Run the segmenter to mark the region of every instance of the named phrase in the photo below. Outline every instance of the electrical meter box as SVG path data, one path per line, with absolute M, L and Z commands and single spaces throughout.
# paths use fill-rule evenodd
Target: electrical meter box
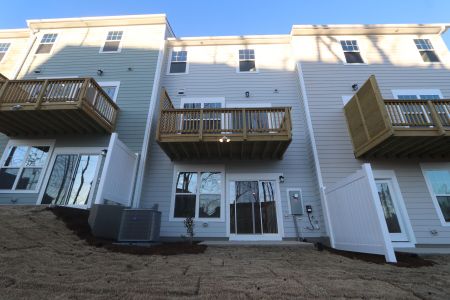
M 293 215 L 303 215 L 304 213 L 302 197 L 301 193 L 301 189 L 288 189 L 288 194 L 291 211 L 292 216 Z

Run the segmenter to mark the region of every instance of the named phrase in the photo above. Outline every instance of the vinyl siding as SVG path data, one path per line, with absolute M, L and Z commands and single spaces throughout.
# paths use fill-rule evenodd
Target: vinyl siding
M 3 58 L 0 63 L 0 73 L 7 77 L 7 78 L 12 79 L 13 75 L 21 60 L 24 56 L 28 46 L 29 38 L 12 38 L 4 39 L 0 38 L 0 43 L 10 43 L 10 47 Z
M 450 98 L 450 87 L 448 83 L 450 79 L 449 58 L 448 50 L 440 37 L 436 35 L 423 36 L 419 38 L 429 38 L 442 62 L 437 64 L 424 64 L 413 41 L 418 36 L 408 35 L 392 35 L 388 36 L 319 37 L 295 37 L 293 43 L 297 59 L 302 65 L 312 121 L 324 183 L 327 187 L 357 170 L 364 161 L 355 159 L 343 111 L 342 96 L 354 94 L 351 87 L 355 82 L 361 86 L 373 73 L 376 77 L 384 98 L 393 98 L 391 89 L 440 89 L 444 97 Z M 429 244 L 450 243 L 449 227 L 444 227 L 440 224 L 419 166 L 418 162 L 393 160 L 383 163 L 376 160 L 371 160 L 374 169 L 384 168 L 395 171 L 418 244 Z M 339 39 L 357 39 L 362 55 L 367 65 L 345 65 L 342 61 L 342 51 L 339 43 Z M 432 229 L 438 230 L 438 236 L 433 236 L 428 232 Z
M 167 75 L 169 47 L 163 68 L 162 86 L 166 88 L 175 106 L 180 108 L 180 98 L 177 90 L 184 89 L 185 93 L 184 97 L 225 97 L 226 105 L 232 107 L 234 103 L 270 103 L 274 106 L 291 106 L 293 119 L 293 141 L 286 152 L 283 160 L 258 161 L 237 161 L 219 160 L 208 163 L 224 165 L 226 175 L 234 173 L 282 173 L 285 177 L 285 183 L 280 184 L 282 211 L 285 237 L 295 237 L 295 229 L 288 209 L 286 188 L 302 188 L 305 204 L 313 205 L 314 215 L 320 222 L 321 230 L 312 232 L 302 229 L 305 236 L 323 236 L 322 211 L 313 173 L 309 147 L 306 141 L 306 129 L 297 77 L 291 57 L 291 49 L 289 45 L 252 45 L 240 46 L 228 45 L 226 46 L 200 46 L 184 47 L 188 52 L 189 74 L 175 75 Z M 150 207 L 157 203 L 162 214 L 161 236 L 178 237 L 186 232 L 181 221 L 168 221 L 173 187 L 174 165 L 155 142 L 156 115 L 152 133 L 150 155 L 145 175 L 141 207 Z M 236 72 L 238 49 L 251 48 L 255 49 L 258 73 L 248 73 L 244 74 Z M 224 222 L 209 222 L 208 227 L 197 224 L 196 231 L 197 235 L 203 237 L 226 237 L 227 215 Z M 205 161 L 191 161 L 190 164 L 207 165 Z M 303 220 L 299 224 L 303 228 L 310 224 Z M 250 91 L 250 99 L 244 96 L 246 91 Z M 274 93 L 274 89 L 278 89 L 280 93 Z

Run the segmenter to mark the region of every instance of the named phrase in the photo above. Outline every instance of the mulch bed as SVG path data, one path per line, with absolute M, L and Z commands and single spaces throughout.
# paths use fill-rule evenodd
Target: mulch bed
M 185 242 L 162 243 L 149 246 L 141 246 L 133 244 L 115 244 L 115 241 L 111 240 L 97 238 L 91 234 L 91 230 L 88 223 L 89 211 L 85 210 L 65 207 L 56 206 L 46 208 L 49 210 L 65 223 L 66 227 L 77 235 L 81 239 L 86 241 L 90 246 L 101 247 L 110 251 L 115 252 L 138 255 L 161 255 L 165 256 L 183 254 L 199 254 L 204 252 L 208 246 L 205 245 L 199 245 L 197 241 L 192 244 Z
M 432 266 L 436 264 L 434 261 L 425 259 L 415 254 L 408 253 L 396 252 L 397 264 L 387 263 L 383 255 L 370 254 L 366 253 L 361 253 L 339 250 L 324 246 L 322 248 L 331 253 L 349 258 L 377 264 L 390 264 L 397 267 L 413 268 L 426 267 Z

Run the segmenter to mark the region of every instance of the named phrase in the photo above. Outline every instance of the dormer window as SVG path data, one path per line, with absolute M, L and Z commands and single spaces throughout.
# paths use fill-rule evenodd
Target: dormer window
M 37 49 L 36 54 L 46 54 L 51 53 L 53 46 L 57 38 L 58 34 L 54 33 L 49 33 L 51 34 L 44 34 L 39 45 Z
M 116 53 L 121 51 L 121 44 L 123 33 L 123 31 L 109 31 L 107 35 L 106 40 L 100 52 L 105 53 Z
M 256 65 L 255 54 L 254 49 L 242 49 L 244 50 L 239 50 L 239 72 L 256 72 Z
M 345 58 L 347 64 L 363 64 L 364 62 L 360 53 L 360 50 L 356 40 L 342 40 L 340 41 Z
M 440 62 L 440 61 L 434 50 L 434 49 L 429 39 L 414 39 L 415 44 L 424 62 Z
M 4 57 L 10 46 L 10 43 L 0 43 L 0 63 Z

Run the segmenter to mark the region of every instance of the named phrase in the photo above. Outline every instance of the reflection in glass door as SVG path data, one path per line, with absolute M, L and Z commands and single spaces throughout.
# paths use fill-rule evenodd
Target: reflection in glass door
M 275 195 L 275 181 L 232 181 L 230 185 L 231 200 L 230 205 L 230 234 L 245 234 L 249 235 L 266 234 L 278 234 Z
M 87 206 L 92 195 L 93 189 L 97 173 L 98 166 L 100 159 L 100 155 L 84 154 L 58 154 L 55 159 L 53 166 L 41 203 L 46 204 L 77 206 Z
M 391 182 L 388 180 L 376 180 L 376 184 L 379 196 L 382 206 L 386 222 L 392 241 L 408 241 L 407 235 L 406 235 L 402 220 L 399 214 L 399 208 L 395 195 Z

